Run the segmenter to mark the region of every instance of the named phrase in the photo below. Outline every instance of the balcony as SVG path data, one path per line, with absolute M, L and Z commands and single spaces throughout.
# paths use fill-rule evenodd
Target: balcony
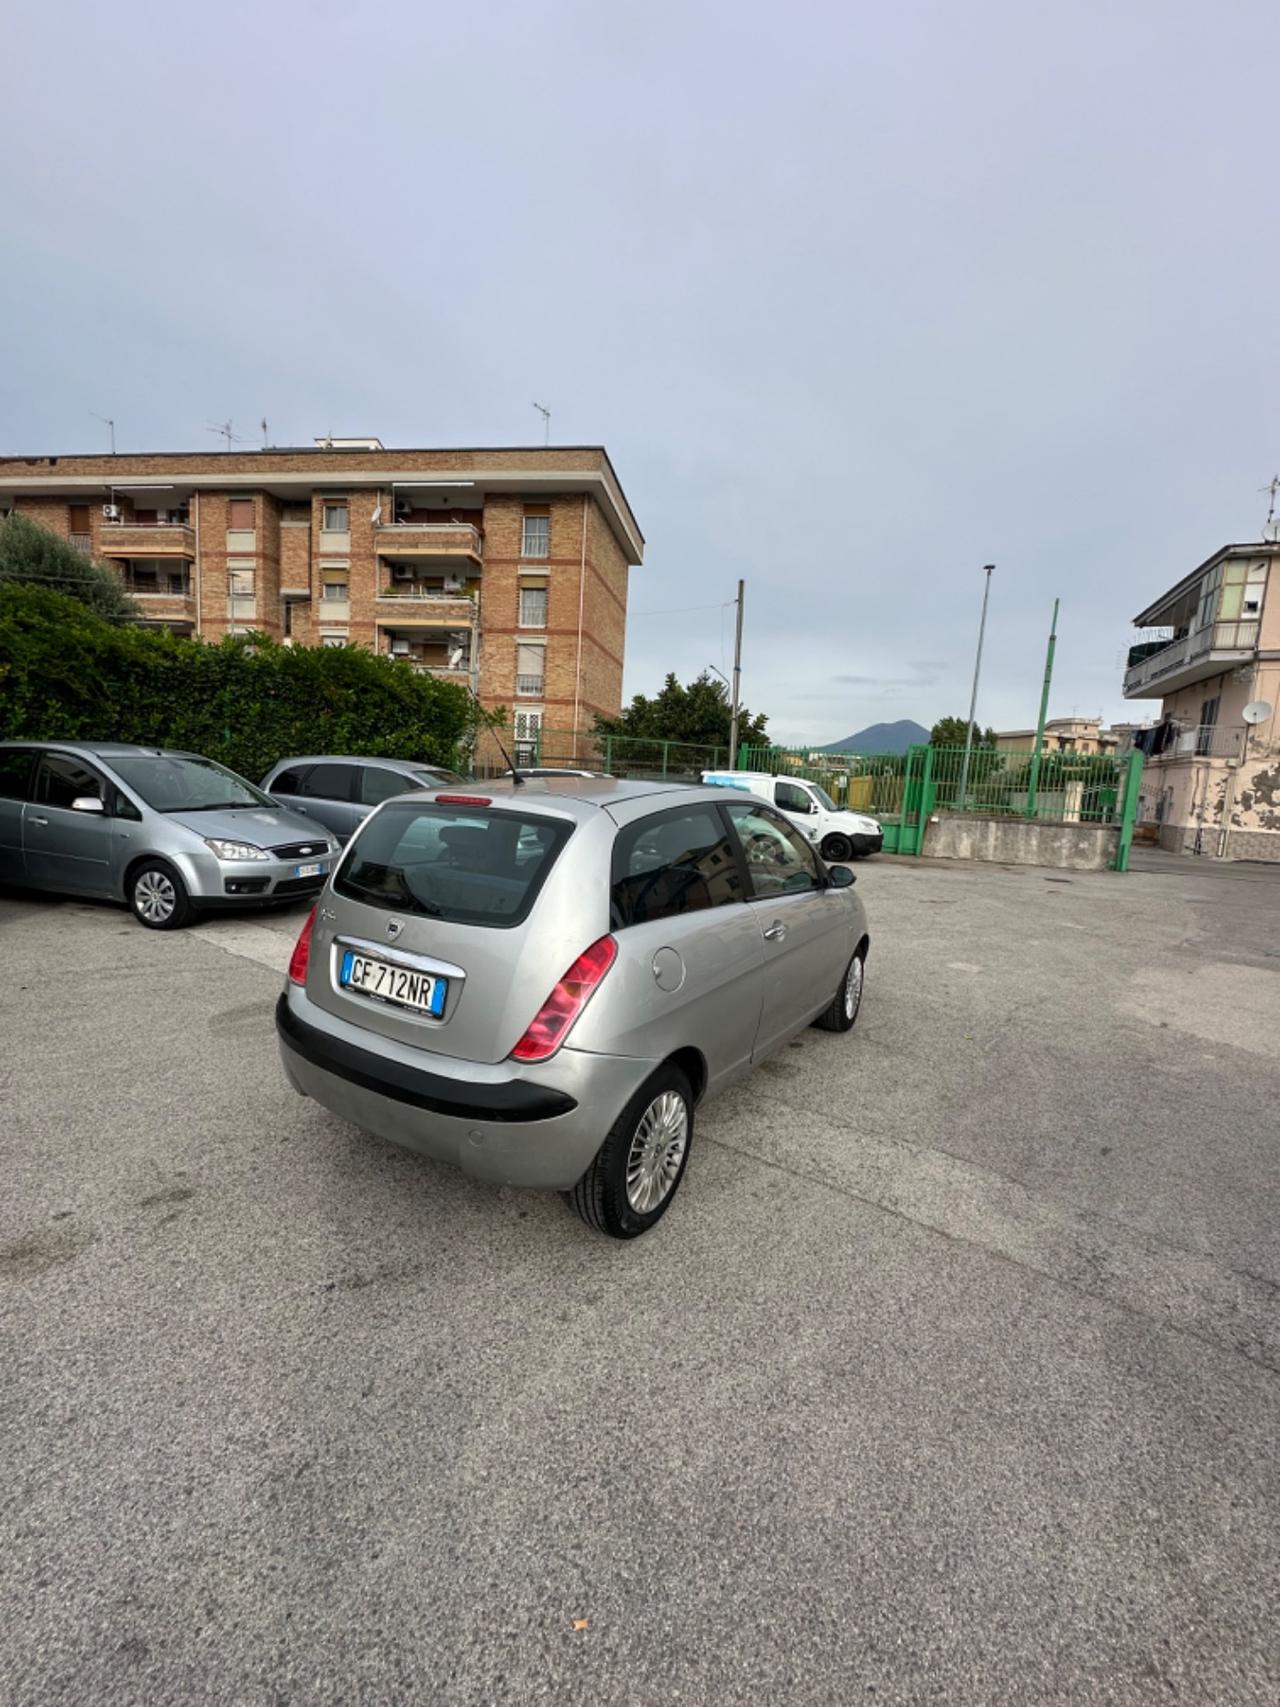
M 68 541 L 72 548 L 88 556 L 92 551 L 92 537 L 90 533 L 72 532 L 68 537 Z
M 173 556 L 195 558 L 195 532 L 188 523 L 103 522 L 100 537 L 100 548 L 103 556 L 111 558 Z
M 1151 756 L 1147 762 L 1154 765 L 1205 758 L 1236 762 L 1242 755 L 1244 730 L 1239 726 L 1202 725 L 1183 730 L 1161 753 Z
M 1219 621 L 1146 650 L 1146 646 L 1135 647 L 1124 678 L 1123 693 L 1126 698 L 1161 697 L 1248 660 L 1257 648 L 1259 625 L 1257 619 L 1236 621 Z M 1143 656 L 1133 659 L 1136 652 L 1145 652 Z
M 522 698 L 540 698 L 544 695 L 545 677 L 541 674 L 516 674 L 515 685 L 516 696 Z
M 380 624 L 400 628 L 446 627 L 470 629 L 476 622 L 477 608 L 475 599 L 459 593 L 427 589 L 412 583 L 400 583 L 380 589 L 376 596 L 377 618 Z
M 483 537 L 475 527 L 464 523 L 412 521 L 402 521 L 375 526 L 375 548 L 377 555 L 389 561 L 426 562 L 441 564 L 455 563 L 474 575 L 483 559 Z

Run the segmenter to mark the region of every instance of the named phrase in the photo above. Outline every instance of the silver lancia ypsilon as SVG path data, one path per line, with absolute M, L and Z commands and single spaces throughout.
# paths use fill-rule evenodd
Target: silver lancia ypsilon
M 477 784 L 400 796 L 379 807 L 356 833 L 298 940 L 276 1016 L 285 1071 L 295 1088 L 358 1126 L 487 1181 L 567 1191 L 586 1222 L 617 1239 L 640 1235 L 662 1217 L 680 1184 L 692 1143 L 695 1107 L 811 1024 L 847 1032 L 858 1017 L 869 941 L 866 919 L 847 866 L 827 867 L 802 834 L 770 804 L 723 790 L 588 777 Z

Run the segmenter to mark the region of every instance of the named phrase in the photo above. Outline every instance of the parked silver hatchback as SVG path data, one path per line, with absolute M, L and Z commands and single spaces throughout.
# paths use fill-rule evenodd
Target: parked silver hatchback
M 184 752 L 119 743 L 0 742 L 0 879 L 40 889 L 126 901 L 141 924 L 154 929 L 175 929 L 192 921 L 201 910 L 295 902 L 320 892 L 340 847 L 325 831 L 284 810 L 249 783 L 212 760 Z
M 847 866 L 827 868 L 802 835 L 772 805 L 720 791 L 603 778 L 489 783 L 402 797 L 380 806 L 357 832 L 297 943 L 276 1016 L 283 1062 L 292 1086 L 358 1126 L 487 1181 L 568 1191 L 585 1221 L 613 1237 L 630 1238 L 651 1228 L 669 1206 L 690 1157 L 696 1103 L 740 1077 L 810 1023 L 847 1032 L 859 1013 L 869 941 L 865 916 Z

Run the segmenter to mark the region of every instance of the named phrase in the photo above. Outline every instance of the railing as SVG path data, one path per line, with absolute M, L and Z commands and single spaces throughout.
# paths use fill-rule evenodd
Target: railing
M 1242 731 L 1237 728 L 1202 725 L 1181 732 L 1173 746 L 1156 758 L 1198 756 L 1220 757 L 1234 759 L 1240 756 Z
M 1125 673 L 1124 692 L 1128 694 L 1159 681 L 1209 653 L 1253 650 L 1257 644 L 1259 624 L 1255 620 L 1215 622 L 1162 646 L 1133 664 Z
M 74 532 L 69 535 L 69 543 L 75 549 L 85 554 L 90 554 L 92 547 L 92 539 L 90 533 L 82 533 Z
M 154 581 L 140 581 L 127 576 L 123 582 L 124 590 L 132 596 L 139 597 L 192 597 L 192 586 L 190 580 L 185 578 L 170 578 L 165 585 Z
M 137 528 L 159 528 L 183 526 L 190 526 L 189 513 L 184 513 L 163 518 L 157 517 L 148 520 L 135 517 L 104 518 L 104 527 Z
M 405 520 L 378 524 L 375 529 L 377 549 L 394 552 L 398 543 L 409 544 L 416 536 L 425 535 L 424 545 L 436 547 L 444 554 L 453 547 L 478 557 L 483 555 L 483 536 L 472 524 Z
M 516 695 L 522 697 L 539 697 L 543 696 L 545 679 L 543 675 L 537 675 L 517 674 L 515 683 Z
M 380 589 L 376 595 L 378 599 L 393 599 L 409 602 L 446 602 L 471 601 L 468 595 L 460 589 L 454 590 L 428 589 L 416 587 L 411 582 L 400 586 L 394 586 Z

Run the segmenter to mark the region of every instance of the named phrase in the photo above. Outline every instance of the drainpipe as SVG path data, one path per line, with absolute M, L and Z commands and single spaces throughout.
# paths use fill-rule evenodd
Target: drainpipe
M 200 544 L 200 493 L 198 489 L 193 494 L 195 501 L 195 586 L 196 606 L 195 633 L 198 638 L 202 633 L 202 564 Z
M 578 731 L 580 712 L 583 616 L 585 591 L 586 547 L 590 495 L 584 492 L 583 501 L 577 641 L 577 652 L 575 680 L 573 748 L 574 759 L 578 757 Z

